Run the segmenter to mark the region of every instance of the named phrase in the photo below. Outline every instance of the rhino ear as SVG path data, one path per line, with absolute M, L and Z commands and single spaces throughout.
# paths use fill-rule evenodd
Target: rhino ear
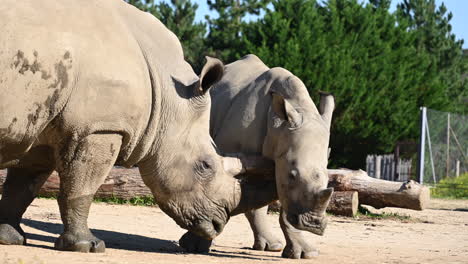
M 301 126 L 302 124 L 302 114 L 297 111 L 284 97 L 276 93 L 272 93 L 272 109 L 273 111 L 281 120 L 286 121 L 290 124 L 290 127 L 292 127 L 296 128 Z
M 329 130 L 331 126 L 332 115 L 335 107 L 335 102 L 334 97 L 332 94 L 323 92 L 319 92 L 320 94 L 320 99 L 319 112 L 322 118 L 325 122 L 328 128 Z
M 200 76 L 199 85 L 194 89 L 198 90 L 195 92 L 200 95 L 204 95 L 211 87 L 221 79 L 224 73 L 224 66 L 222 62 L 218 59 L 206 56 L 207 61 L 202 70 Z

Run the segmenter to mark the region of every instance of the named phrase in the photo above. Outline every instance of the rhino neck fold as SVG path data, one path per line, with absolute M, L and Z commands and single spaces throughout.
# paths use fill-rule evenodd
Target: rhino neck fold
M 156 143 L 158 133 L 158 129 L 157 129 L 160 124 L 162 103 L 162 93 L 161 91 L 164 84 L 160 75 L 157 71 L 154 70 L 155 68 L 147 57 L 147 55 L 143 50 L 142 52 L 144 57 L 147 64 L 148 71 L 148 75 L 150 82 L 149 90 L 151 88 L 151 98 L 149 98 L 150 102 L 149 116 L 146 127 L 143 131 L 139 141 L 137 145 L 129 157 L 125 160 L 124 166 L 130 167 L 138 163 L 143 160 L 147 157 L 153 152 L 154 146 Z

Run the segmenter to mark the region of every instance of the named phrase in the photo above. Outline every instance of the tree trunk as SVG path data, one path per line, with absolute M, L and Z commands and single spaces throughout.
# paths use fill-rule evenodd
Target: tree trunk
M 358 197 L 358 193 L 355 191 L 335 191 L 333 194 L 328 207 L 326 211 L 332 214 L 352 217 L 356 215 L 358 210 L 359 201 Z
M 359 202 L 376 208 L 393 207 L 406 208 L 416 210 L 423 210 L 427 206 L 430 199 L 429 189 L 426 187 L 413 181 L 401 182 L 386 181 L 369 177 L 366 172 L 359 170 L 355 171 L 346 169 L 340 169 L 338 170 L 328 170 L 329 176 L 329 182 L 328 187 L 333 187 L 335 191 L 357 191 L 359 195 Z

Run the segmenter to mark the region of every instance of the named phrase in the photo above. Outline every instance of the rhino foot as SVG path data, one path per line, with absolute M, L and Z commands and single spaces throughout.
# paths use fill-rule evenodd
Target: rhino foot
M 319 255 L 319 251 L 316 249 L 307 245 L 307 244 L 302 242 L 300 243 L 294 242 L 291 244 L 287 244 L 282 253 L 282 257 L 284 258 L 299 259 L 303 258 L 304 259 L 310 259 Z
M 274 237 L 265 238 L 261 236 L 255 238 L 254 244 L 252 248 L 255 250 L 263 251 L 280 252 L 283 248 L 284 247 L 282 242 L 278 239 Z
M 193 253 L 208 253 L 212 244 L 212 240 L 207 240 L 189 231 L 188 231 L 181 237 L 178 244 L 188 252 Z
M 19 224 L 16 228 L 8 224 L 0 224 L 0 244 L 7 245 L 26 245 L 26 239 L 24 231 L 19 227 Z
M 95 237 L 91 234 L 80 236 L 81 235 L 76 235 L 64 233 L 56 240 L 55 245 L 55 249 L 63 251 L 71 251 L 89 253 L 89 252 L 94 253 L 105 253 L 105 242 Z

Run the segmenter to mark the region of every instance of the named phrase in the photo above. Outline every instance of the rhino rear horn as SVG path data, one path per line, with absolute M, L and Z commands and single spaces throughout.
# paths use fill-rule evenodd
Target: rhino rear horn
M 322 118 L 325 122 L 328 128 L 329 130 L 331 126 L 332 115 L 335 107 L 335 102 L 334 97 L 332 94 L 323 92 L 318 92 L 320 93 L 320 97 L 319 112 Z

